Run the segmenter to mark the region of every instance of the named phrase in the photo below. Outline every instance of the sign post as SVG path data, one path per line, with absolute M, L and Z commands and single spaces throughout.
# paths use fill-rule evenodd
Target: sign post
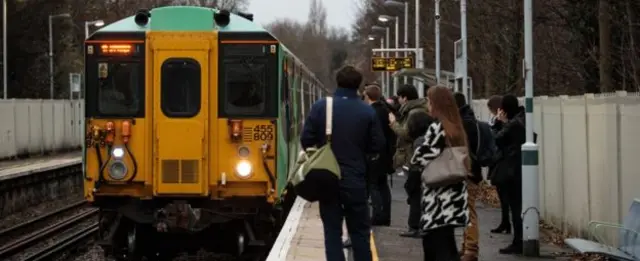
M 468 103 L 470 104 L 472 100 L 472 89 L 471 78 L 467 76 L 466 69 L 466 58 L 464 55 L 464 39 L 460 39 L 454 42 L 454 69 L 455 77 L 454 92 L 460 92 L 464 94 Z
M 385 49 L 381 48 L 379 49 L 373 49 L 374 56 L 371 60 L 371 70 L 375 72 L 391 72 L 398 71 L 402 69 L 423 68 L 421 59 L 422 55 L 422 48 L 401 48 Z M 410 52 L 410 56 L 398 57 L 391 57 L 375 56 L 376 53 L 387 53 L 389 52 Z M 423 95 L 423 83 L 414 80 L 414 83 L 418 89 L 419 95 L 421 98 Z M 386 91 L 383 91 L 387 96 L 391 96 L 395 93 L 397 86 L 389 86 Z
M 78 93 L 78 97 L 80 95 L 81 89 L 81 74 L 79 73 L 69 73 L 69 86 L 70 86 L 69 90 L 70 100 L 73 100 L 73 92 Z

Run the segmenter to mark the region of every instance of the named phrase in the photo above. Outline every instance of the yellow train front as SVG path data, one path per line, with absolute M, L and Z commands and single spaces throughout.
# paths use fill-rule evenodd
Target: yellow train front
M 101 209 L 101 245 L 118 259 L 138 260 L 144 256 L 169 257 L 177 252 L 195 250 L 205 247 L 214 251 L 229 250 L 240 255 L 248 247 L 268 245 L 276 236 L 286 212 L 276 204 L 281 201 L 291 152 L 298 148 L 289 146 L 291 127 L 296 131 L 300 125 L 289 119 L 291 102 L 282 106 L 280 86 L 286 86 L 282 92 L 289 93 L 289 83 L 283 83 L 283 64 L 289 61 L 296 62 L 272 36 L 253 23 L 250 15 L 237 15 L 213 9 L 194 7 L 164 7 L 148 11 L 142 10 L 135 15 L 113 23 L 94 33 L 86 42 L 86 98 L 85 199 Z M 298 70 L 297 78 L 307 74 L 307 89 L 312 90 L 310 83 L 317 82 L 306 70 Z

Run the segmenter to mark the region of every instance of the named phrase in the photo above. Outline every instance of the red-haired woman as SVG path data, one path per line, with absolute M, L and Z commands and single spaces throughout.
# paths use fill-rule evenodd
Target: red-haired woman
M 428 186 L 422 183 L 422 214 L 420 220 L 420 227 L 423 243 L 424 261 L 456 261 L 460 260 L 454 233 L 455 227 L 463 227 L 468 224 L 467 189 L 464 180 L 458 183 L 445 186 Z M 429 126 L 424 138 L 424 142 L 417 148 L 411 160 L 412 166 L 425 168 L 433 160 L 440 156 L 442 151 L 447 147 L 467 147 L 467 139 L 459 112 L 452 93 L 449 89 L 443 86 L 430 87 L 427 93 L 427 101 L 428 111 L 435 120 Z M 467 158 L 465 165 L 470 169 L 470 163 Z

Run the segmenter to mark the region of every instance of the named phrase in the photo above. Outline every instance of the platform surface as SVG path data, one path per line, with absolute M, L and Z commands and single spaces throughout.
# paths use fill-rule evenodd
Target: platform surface
M 390 227 L 375 227 L 374 232 L 376 239 L 376 246 L 380 261 L 386 261 L 423 260 L 421 239 L 400 237 L 399 234 L 406 231 L 409 207 L 406 203 L 407 196 L 403 188 L 405 177 L 400 177 L 396 176 L 394 179 L 394 188 L 392 188 L 392 221 Z M 571 251 L 565 248 L 541 242 L 541 257 L 537 258 L 529 258 L 521 256 L 499 254 L 499 249 L 507 246 L 512 241 L 512 235 L 498 234 L 491 234 L 490 230 L 496 227 L 500 222 L 500 209 L 489 207 L 481 203 L 477 204 L 477 212 L 479 220 L 480 236 L 479 244 L 480 250 L 479 261 L 513 261 L 536 260 L 546 261 L 549 260 L 568 260 L 568 258 L 556 256 L 561 253 L 570 253 Z M 459 251 L 461 246 L 463 230 L 457 228 L 456 235 Z
M 313 204 L 299 199 L 294 206 L 288 219 L 267 261 L 320 261 L 325 260 L 324 249 L 324 236 L 318 210 L 318 204 Z M 392 190 L 392 224 L 388 227 L 374 227 L 372 235 L 372 251 L 374 255 L 374 261 L 380 260 L 385 261 L 402 261 L 423 260 L 421 239 L 407 238 L 398 235 L 407 229 L 408 206 L 403 186 L 406 177 L 394 176 L 394 186 Z M 488 232 L 500 222 L 500 210 L 477 202 L 477 210 L 479 219 L 480 235 L 480 261 L 514 261 L 537 260 L 545 261 L 554 260 L 569 260 L 566 254 L 572 252 L 568 249 L 541 241 L 541 257 L 531 258 L 514 255 L 503 255 L 498 253 L 499 249 L 507 246 L 512 241 L 512 235 L 496 235 Z M 456 234 L 459 249 L 462 238 L 462 229 L 457 229 Z M 346 254 L 348 260 L 353 260 L 347 251 Z
M 47 171 L 55 169 L 74 165 L 83 163 L 80 150 L 75 152 L 63 153 L 59 154 L 44 156 L 27 158 L 27 159 L 0 161 L 0 181 L 12 179 L 24 176 Z

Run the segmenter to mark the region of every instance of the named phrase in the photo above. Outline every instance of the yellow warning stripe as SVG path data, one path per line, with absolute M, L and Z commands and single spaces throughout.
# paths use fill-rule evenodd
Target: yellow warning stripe
M 370 246 L 372 254 L 372 261 L 379 261 L 379 259 L 377 249 L 375 244 L 375 240 L 373 231 L 371 231 L 370 236 Z

